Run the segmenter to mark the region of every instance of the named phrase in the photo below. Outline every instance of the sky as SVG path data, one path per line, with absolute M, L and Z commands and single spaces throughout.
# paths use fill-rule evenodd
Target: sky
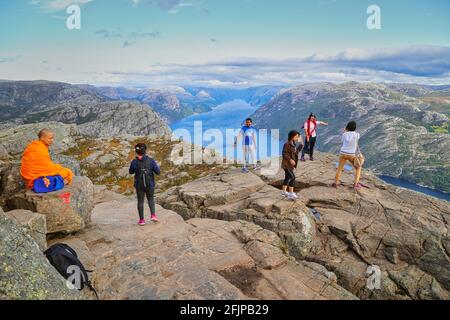
M 0 0 L 0 79 L 17 80 L 34 80 L 39 79 L 100 85 L 161 87 L 170 85 L 232 87 L 245 87 L 259 85 L 294 85 L 308 82 L 331 81 L 411 82 L 426 84 L 450 84 L 450 0 L 194 0 Z M 73 4 L 80 8 L 80 29 L 67 29 L 67 19 L 72 15 L 65 10 Z M 367 12 L 370 5 L 376 5 L 380 10 L 380 29 L 369 30 L 366 22 L 372 14 Z

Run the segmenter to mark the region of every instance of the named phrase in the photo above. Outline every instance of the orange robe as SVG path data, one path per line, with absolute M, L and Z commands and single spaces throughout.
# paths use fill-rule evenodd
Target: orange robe
M 51 176 L 60 175 L 70 184 L 73 178 L 73 172 L 69 169 L 65 168 L 58 164 L 54 164 L 50 156 L 48 146 L 38 140 L 37 140 L 30 143 L 25 150 L 22 157 L 21 168 L 21 175 L 24 180 L 28 189 L 32 189 L 33 187 L 34 180 L 46 176 Z

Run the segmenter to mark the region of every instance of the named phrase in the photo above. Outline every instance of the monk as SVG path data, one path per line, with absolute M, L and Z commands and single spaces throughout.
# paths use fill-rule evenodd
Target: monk
M 69 169 L 65 168 L 58 164 L 54 164 L 51 159 L 49 152 L 49 146 L 53 144 L 54 140 L 54 134 L 48 129 L 44 129 L 39 132 L 38 137 L 39 139 L 32 142 L 27 146 L 23 154 L 21 165 L 21 177 L 25 180 L 27 189 L 33 189 L 34 180 L 46 176 L 54 176 L 59 175 L 63 178 L 66 185 L 71 183 L 73 178 L 73 172 Z

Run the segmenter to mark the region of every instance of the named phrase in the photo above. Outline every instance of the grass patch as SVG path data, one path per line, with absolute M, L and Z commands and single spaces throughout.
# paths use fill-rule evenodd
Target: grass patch
M 76 146 L 73 147 L 69 149 L 65 152 L 62 154 L 64 155 L 73 157 L 80 161 L 85 159 L 91 155 L 96 149 L 98 145 L 97 141 L 93 139 L 87 139 L 83 138 L 76 141 Z
M 431 132 L 438 133 L 442 133 L 446 134 L 450 133 L 450 124 L 449 122 L 445 122 L 447 123 L 444 123 L 440 126 L 431 126 Z
M 138 143 L 145 143 L 148 147 L 147 153 L 151 157 L 158 163 L 161 168 L 161 175 L 155 177 L 157 188 L 157 192 L 162 192 L 174 186 L 179 186 L 209 174 L 217 173 L 222 171 L 226 168 L 221 165 L 209 165 L 205 164 L 185 165 L 175 165 L 169 160 L 173 149 L 180 142 L 161 139 L 152 140 L 149 138 L 143 137 L 128 142 L 115 138 L 109 140 L 99 139 L 90 139 L 82 138 L 76 141 L 77 145 L 67 151 L 63 154 L 77 159 L 80 163 L 82 174 L 90 178 L 95 184 L 104 185 L 109 189 L 127 195 L 134 193 L 134 176 L 125 174 L 119 172 L 128 166 L 135 157 L 134 146 Z M 109 154 L 116 155 L 113 160 L 103 164 L 98 161 L 99 158 Z M 94 159 L 85 160 L 93 154 L 99 155 Z

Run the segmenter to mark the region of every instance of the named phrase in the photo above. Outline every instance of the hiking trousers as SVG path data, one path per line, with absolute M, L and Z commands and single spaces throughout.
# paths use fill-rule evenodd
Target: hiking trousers
M 355 167 L 354 162 L 356 156 L 355 155 L 345 154 L 341 154 L 339 158 L 339 163 L 338 168 L 336 174 L 335 181 L 336 185 L 338 185 L 340 181 L 341 174 L 347 161 L 350 162 L 353 167 L 355 171 L 355 178 L 354 182 L 355 184 L 359 183 L 361 174 L 362 167 Z
M 154 193 L 154 189 L 152 188 L 147 188 L 144 190 L 140 190 L 136 189 L 138 203 L 137 207 L 138 207 L 139 216 L 141 220 L 144 219 L 144 206 L 145 196 L 147 199 L 151 214 L 155 214 L 156 213 L 155 204 Z

